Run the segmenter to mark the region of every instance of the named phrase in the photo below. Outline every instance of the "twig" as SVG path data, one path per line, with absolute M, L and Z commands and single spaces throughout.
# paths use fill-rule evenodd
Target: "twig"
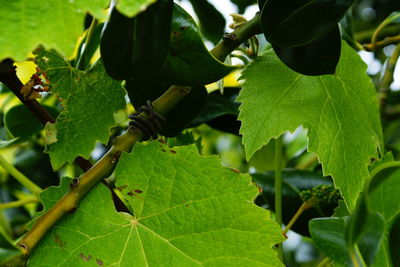
M 275 221 L 280 225 L 278 226 L 282 227 L 282 148 L 283 150 L 282 143 L 282 136 L 278 138 L 277 138 L 275 142 Z M 282 244 L 278 244 L 278 256 L 283 262 L 283 253 Z
M 313 206 L 311 202 L 307 201 L 306 201 L 302 203 L 302 204 L 295 214 L 291 219 L 283 231 L 284 234 L 286 234 L 291 228 L 304 211 L 305 211 L 312 207 Z
M 380 41 L 375 42 L 375 43 L 365 44 L 364 43 L 363 48 L 368 51 L 374 51 L 382 47 L 384 47 L 391 44 L 396 44 L 400 42 L 400 35 L 396 35 L 398 36 L 391 36 L 387 37 Z
M 30 198 L 25 198 L 20 200 L 6 203 L 0 203 L 0 210 L 4 209 L 13 208 L 14 208 L 26 205 L 26 204 L 37 203 L 39 202 L 39 199 L 36 197 L 28 197 Z
M 36 196 L 39 197 L 39 196 L 42 191 L 42 189 L 34 183 L 22 173 L 9 163 L 0 155 L 0 166 L 1 166 L 12 176 L 20 183 Z
M 387 103 L 387 100 L 390 93 L 390 86 L 393 81 L 393 77 L 395 68 L 400 55 L 400 44 L 398 44 L 390 58 L 388 59 L 386 69 L 379 87 L 379 96 L 380 110 L 382 118 L 384 117 L 384 111 L 386 107 Z
M 85 69 L 86 67 L 87 66 L 82 66 L 85 61 L 87 56 L 88 50 L 87 48 L 92 40 L 95 29 L 98 23 L 98 20 L 93 17 L 91 24 L 87 32 L 86 40 L 84 45 L 83 50 L 78 59 L 76 66 L 77 69 Z M 89 58 L 88 60 L 90 60 Z

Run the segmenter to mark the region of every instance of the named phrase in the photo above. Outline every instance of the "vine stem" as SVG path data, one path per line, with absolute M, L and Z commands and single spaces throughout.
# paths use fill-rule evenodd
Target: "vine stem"
M 39 202 L 39 199 L 36 197 L 30 197 L 16 201 L 5 203 L 0 203 L 0 210 L 12 208 L 14 208 L 26 205 L 26 204 L 37 203 Z
M 397 45 L 393 53 L 389 59 L 388 58 L 386 69 L 379 87 L 379 96 L 380 110 L 381 114 L 383 114 L 387 104 L 388 95 L 390 94 L 390 86 L 393 81 L 394 71 L 398 60 L 400 55 L 400 44 L 397 44 Z
M 32 228 L 28 232 L 17 244 L 24 254 L 29 254 L 32 250 L 57 221 L 65 215 L 72 212 L 78 207 L 78 203 L 93 186 L 103 178 L 111 174 L 117 163 L 122 152 L 129 152 L 137 141 L 140 141 L 142 137 L 142 132 L 134 128 L 130 128 L 125 132 L 114 139 L 113 144 L 109 151 L 96 163 L 86 172 L 78 178 L 73 179 L 70 189 L 61 199 L 36 220 Z M 253 19 L 229 34 L 231 38 L 224 38 L 215 48 L 210 51 L 213 56 L 223 62 L 225 57 L 244 41 L 256 34 L 260 33 L 259 15 L 257 14 Z M 171 86 L 163 95 L 153 102 L 154 110 L 158 113 L 164 115 L 190 92 L 190 87 L 178 86 Z
M 87 54 L 88 49 L 87 48 L 91 41 L 92 41 L 96 26 L 97 26 L 98 22 L 98 20 L 93 17 L 92 21 L 89 28 L 87 32 L 86 39 L 83 49 L 83 50 L 79 57 L 77 61 L 76 68 L 78 69 L 82 69 L 86 68 L 86 66 L 82 66 L 85 61 Z
M 302 204 L 299 208 L 295 214 L 291 219 L 284 229 L 283 232 L 285 235 L 288 232 L 297 220 L 302 214 L 303 212 L 307 210 L 311 207 L 312 207 L 312 203 L 311 205 L 310 202 L 306 201 L 302 203 Z
M 384 47 L 391 44 L 396 44 L 400 42 L 400 35 L 396 35 L 398 36 L 393 36 L 385 37 L 383 40 L 368 44 L 364 44 L 361 48 L 363 48 L 368 51 L 373 51 L 381 47 Z
M 0 155 L 0 165 L 13 177 L 37 197 L 39 197 L 39 196 L 42 191 L 42 190 L 39 186 L 34 183 L 22 173 L 15 168 L 15 167 L 5 160 L 3 156 Z
M 280 225 L 278 226 L 282 227 L 282 147 L 283 149 L 282 142 L 282 136 L 280 136 L 280 137 L 276 139 L 275 146 L 275 221 Z M 283 253 L 282 244 L 278 244 L 278 256 L 283 262 Z
M 331 261 L 330 258 L 326 257 L 322 259 L 316 267 L 325 267 L 329 265 L 327 264 Z

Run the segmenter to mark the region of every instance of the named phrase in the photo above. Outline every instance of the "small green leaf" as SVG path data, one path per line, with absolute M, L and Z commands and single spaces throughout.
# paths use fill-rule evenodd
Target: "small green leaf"
M 220 62 L 209 53 L 204 44 L 198 28 L 192 17 L 182 8 L 175 3 L 173 14 L 170 45 L 167 60 L 161 70 L 154 74 L 152 79 L 159 82 L 177 85 L 192 86 L 202 86 L 217 81 L 231 72 L 235 68 L 227 65 Z
M 128 17 L 133 17 L 139 13 L 145 10 L 150 5 L 156 2 L 158 0 L 119 0 L 117 4 L 117 9 L 123 14 Z
M 321 38 L 333 29 L 345 14 L 349 7 L 353 4 L 354 0 L 346 0 L 338 1 L 334 0 L 320 1 L 307 0 L 303 1 L 281 0 L 268 0 L 264 6 L 261 15 L 261 27 L 268 41 L 277 46 L 286 47 L 303 46 Z
M 40 121 L 34 116 L 30 110 L 23 105 L 17 105 L 12 108 L 5 113 L 4 121 L 5 125 L 12 136 L 17 137 L 21 139 L 27 139 L 37 133 L 44 128 Z M 48 111 L 55 117 L 57 117 L 58 113 L 56 109 L 52 107 L 48 106 L 43 107 Z
M 400 266 L 400 259 L 399 255 L 400 247 L 400 215 L 398 215 L 394 220 L 391 227 L 389 235 L 389 244 L 390 254 L 393 266 Z
M 250 176 L 237 173 L 222 167 L 216 157 L 200 156 L 195 146 L 170 148 L 158 142 L 153 142 L 148 145 L 137 144 L 131 154 L 123 153 L 116 170 L 117 185 L 122 195 L 133 208 L 135 216 L 116 212 L 108 189 L 101 184 L 92 189 L 82 201 L 75 212 L 64 217 L 49 231 L 34 251 L 29 261 L 29 266 L 40 266 L 45 256 L 47 264 L 61 266 L 115 265 L 120 266 L 267 266 L 275 267 L 283 266 L 272 246 L 283 239 L 280 227 L 269 218 L 269 212 L 257 207 L 253 201 L 259 190 L 251 183 Z M 47 209 L 65 192 L 69 190 L 69 181 L 64 179 L 61 187 L 47 189 L 42 195 L 44 205 Z
M 321 218 L 310 220 L 309 227 L 312 239 L 315 243 L 318 248 L 327 256 L 336 262 L 345 265 L 351 262 L 350 261 L 345 237 L 346 223 L 346 218 L 330 217 L 332 218 Z
M 365 179 L 369 176 L 368 165 L 371 157 L 377 157 L 377 148 L 381 149 L 382 143 L 382 137 L 376 93 L 374 86 L 366 73 L 366 66 L 355 51 L 344 42 L 341 57 L 335 75 L 326 75 L 317 77 L 303 76 L 292 71 L 282 64 L 276 56 L 270 51 L 260 57 L 244 71 L 243 76 L 246 80 L 237 101 L 241 102 L 239 118 L 242 122 L 241 132 L 246 150 L 246 157 L 250 158 L 254 153 L 273 138 L 277 137 L 286 131 L 293 131 L 301 125 L 308 130 L 307 134 L 309 139 L 308 147 L 309 151 L 317 153 L 319 160 L 322 164 L 324 175 L 333 177 L 335 185 L 339 188 L 350 210 L 354 209 L 356 200 L 363 187 Z
M 215 44 L 220 41 L 225 31 L 225 26 L 226 22 L 223 16 L 214 6 L 214 5 L 209 3 L 208 0 L 190 0 L 194 10 L 199 19 L 200 30 L 204 36 Z
M 57 142 L 46 147 L 50 156 L 52 165 L 54 169 L 58 169 L 66 162 L 73 162 L 77 156 L 82 156 L 87 159 L 94 146 L 96 141 L 107 143 L 109 136 L 109 128 L 115 124 L 113 113 L 121 109 L 125 109 L 125 93 L 119 82 L 113 80 L 106 74 L 101 61 L 99 61 L 91 68 L 85 72 L 75 69 L 63 58 L 53 51 L 39 50 L 37 54 L 36 62 L 42 71 L 46 73 L 51 85 L 50 92 L 62 98 L 63 111 L 59 114 L 55 126 L 56 126 Z
M 280 59 L 284 63 L 293 70 L 301 74 L 306 75 L 314 76 L 328 74 L 334 74 L 339 60 L 341 48 L 341 42 L 339 28 L 335 26 L 335 28 L 322 37 L 305 45 L 294 47 L 283 47 L 273 44 L 271 44 L 276 54 Z

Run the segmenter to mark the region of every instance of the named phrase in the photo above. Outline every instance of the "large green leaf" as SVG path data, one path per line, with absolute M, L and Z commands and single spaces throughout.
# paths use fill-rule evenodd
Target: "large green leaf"
M 364 182 L 369 174 L 367 167 L 371 157 L 377 157 L 377 149 L 382 143 L 382 135 L 375 89 L 366 73 L 366 66 L 357 54 L 347 45 L 343 43 L 342 54 L 335 75 L 327 75 L 315 77 L 303 76 L 292 71 L 282 64 L 272 51 L 268 51 L 245 70 L 243 76 L 246 80 L 243 88 L 237 100 L 241 102 L 239 118 L 242 122 L 241 132 L 246 150 L 247 159 L 270 140 L 279 136 L 286 131 L 293 131 L 300 125 L 308 129 L 309 145 L 308 150 L 316 152 L 323 167 L 324 175 L 332 175 L 335 184 L 341 191 L 346 202 L 350 209 L 354 208 L 356 200 Z
M 268 41 L 275 45 L 286 47 L 301 46 L 321 38 L 333 29 L 345 14 L 347 10 L 355 0 L 340 0 L 342 1 L 332 0 L 319 1 L 311 0 L 268 0 L 262 9 L 261 18 L 261 27 Z
M 64 55 L 71 56 L 79 36 L 82 34 L 82 26 L 86 10 L 99 18 L 104 18 L 104 10 L 108 4 L 109 0 L 81 0 L 71 1 L 57 0 L 45 5 L 41 0 L 14 0 L 12 1 L 2 1 L 0 12 L 0 23 L 2 26 L 0 32 L 0 60 L 10 57 L 18 61 L 24 60 L 32 50 L 41 44 L 47 47 L 56 49 Z
M 84 72 L 73 68 L 66 60 L 56 53 L 51 51 L 41 50 L 37 52 L 36 62 L 41 70 L 45 72 L 50 82 L 51 88 L 51 92 L 62 98 L 63 110 L 58 117 L 55 126 L 56 132 L 50 137 L 55 137 L 58 142 L 48 144 L 47 151 L 50 156 L 52 165 L 54 169 L 58 169 L 67 161 L 72 162 L 79 155 L 87 158 L 94 147 L 96 141 L 107 143 L 109 136 L 109 128 L 115 124 L 113 113 L 118 110 L 125 108 L 125 93 L 119 82 L 112 80 L 105 72 L 103 65 L 101 61 L 97 62 L 92 68 Z
M 152 78 L 156 81 L 170 84 L 194 86 L 208 84 L 217 81 L 226 75 L 235 68 L 221 63 L 208 52 L 203 42 L 200 31 L 192 17 L 182 8 L 175 3 L 173 14 L 170 44 L 167 60 L 161 70 L 154 74 Z
M 44 266 L 43 259 L 46 258 L 46 266 L 94 266 L 98 265 L 133 266 L 267 266 L 275 267 L 283 266 L 272 247 L 275 243 L 282 241 L 281 231 L 278 225 L 269 218 L 269 213 L 252 203 L 258 191 L 249 176 L 237 173 L 229 169 L 221 167 L 217 158 L 199 156 L 195 146 L 170 148 L 158 142 L 154 142 L 147 145 L 137 145 L 131 154 L 123 154 L 116 170 L 116 176 L 119 188 L 133 209 L 135 216 L 115 211 L 110 195 L 106 188 L 100 184 L 90 192 L 74 213 L 66 216 L 49 232 L 34 251 L 28 266 Z M 61 187 L 45 190 L 43 199 L 45 207 L 51 206 L 60 194 L 68 190 L 69 184 L 68 180 L 64 180 Z

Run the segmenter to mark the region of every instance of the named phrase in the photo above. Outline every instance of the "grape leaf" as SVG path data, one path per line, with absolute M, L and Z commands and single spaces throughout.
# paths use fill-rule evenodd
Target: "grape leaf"
M 119 0 L 117 4 L 117 9 L 126 16 L 131 17 L 135 16 L 136 15 L 140 12 L 145 10 L 149 5 L 154 3 L 157 1 L 155 0 Z
M 11 1 L 2 1 L 2 5 L 0 11 L 0 23 L 2 26 L 0 30 L 0 60 L 10 57 L 18 61 L 24 60 L 32 50 L 40 44 L 48 48 L 53 48 L 62 54 L 68 57 L 72 55 L 77 41 L 83 30 L 83 24 L 86 11 L 88 11 L 97 18 L 105 19 L 105 10 L 108 6 L 110 0 L 69 0 L 71 1 L 58 0 L 54 1 L 50 4 L 43 4 L 43 1 L 37 0 L 15 0 Z M 138 13 L 155 0 L 144 0 L 138 1 L 127 0 L 119 2 L 119 7 L 121 11 L 132 16 Z
M 316 152 L 323 167 L 324 175 L 331 175 L 334 179 L 334 183 L 341 191 L 346 202 L 350 209 L 354 208 L 356 200 L 364 182 L 369 173 L 367 167 L 371 157 L 377 157 L 377 149 L 382 147 L 382 137 L 376 93 L 372 83 L 366 73 L 366 66 L 357 54 L 347 44 L 342 43 L 343 48 L 340 60 L 335 75 L 326 75 L 315 77 L 304 76 L 293 71 L 283 65 L 272 51 L 268 51 L 245 70 L 243 76 L 246 80 L 243 88 L 237 100 L 241 102 L 239 118 L 242 122 L 241 132 L 246 150 L 247 159 L 271 139 L 279 136 L 286 131 L 293 131 L 300 125 L 308 129 L 309 151 Z
M 54 169 L 58 169 L 66 162 L 72 162 L 79 155 L 83 157 L 88 158 L 91 151 L 94 147 L 96 141 L 107 143 L 109 136 L 109 128 L 115 124 L 113 113 L 121 109 L 125 109 L 125 92 L 119 82 L 111 79 L 105 72 L 102 62 L 98 61 L 92 68 L 84 72 L 73 68 L 67 61 L 54 51 L 38 50 L 37 53 L 36 63 L 46 75 L 50 82 L 51 88 L 51 92 L 62 98 L 63 110 L 59 115 L 56 122 L 57 136 L 57 142 L 48 145 L 46 149 L 50 156 L 52 165 Z
M 268 211 L 259 208 L 253 202 L 258 191 L 248 175 L 243 175 L 221 166 L 216 157 L 199 156 L 195 146 L 170 148 L 158 142 L 153 142 L 148 145 L 137 145 L 131 154 L 123 153 L 116 171 L 116 178 L 122 194 L 133 207 L 135 217 L 125 213 L 117 213 L 114 209 L 110 194 L 104 186 L 100 184 L 89 193 L 74 213 L 63 218 L 45 237 L 34 251 L 28 266 L 42 266 L 44 257 L 47 264 L 53 266 L 85 266 L 89 265 L 120 266 L 269 266 L 283 266 L 272 247 L 276 243 L 282 241 L 281 228 L 270 219 Z M 54 191 L 68 191 L 68 181 L 64 180 L 61 187 L 45 190 L 43 199 L 45 208 L 51 206 L 60 194 Z
M 386 266 L 393 266 L 390 262 L 390 257 L 388 239 L 388 234 L 393 224 L 395 219 L 400 213 L 400 204 L 398 194 L 400 187 L 399 183 L 400 179 L 400 170 L 392 171 L 386 178 L 385 176 L 384 182 L 380 183 L 369 196 L 369 204 L 371 209 L 380 213 L 384 217 L 385 223 L 386 233 L 380 248 L 377 255 L 373 266 L 381 267 Z

